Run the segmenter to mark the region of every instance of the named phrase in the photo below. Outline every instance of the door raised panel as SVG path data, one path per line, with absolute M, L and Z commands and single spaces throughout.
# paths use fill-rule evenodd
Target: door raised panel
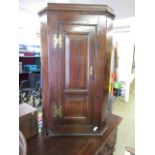
M 66 118 L 69 117 L 75 118 L 78 117 L 83 117 L 85 118 L 87 114 L 87 109 L 86 111 L 87 107 L 87 103 L 88 101 L 86 97 L 81 98 L 77 97 L 70 97 L 69 99 L 69 97 L 65 99 L 65 109 L 64 107 L 65 112 L 66 112 L 64 117 Z
M 88 35 L 84 34 L 78 34 L 70 33 L 65 35 L 65 54 L 66 52 L 65 59 L 65 85 L 66 89 L 87 89 L 87 83 L 88 63 Z
M 88 105 L 89 104 L 88 101 L 88 97 L 84 96 L 75 96 L 75 94 L 73 98 L 73 96 L 69 97 L 67 97 L 65 98 L 64 109 L 64 113 L 62 123 L 63 125 L 72 123 L 73 124 L 75 125 L 88 124 L 90 123 L 90 120 L 88 120 L 89 113 L 87 112 L 89 112 Z

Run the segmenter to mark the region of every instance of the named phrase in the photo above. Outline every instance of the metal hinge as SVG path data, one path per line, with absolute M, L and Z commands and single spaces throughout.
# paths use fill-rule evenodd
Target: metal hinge
M 60 105 L 54 105 L 54 117 L 62 117 L 62 105 L 58 104 Z
M 93 74 L 93 66 L 90 66 L 89 71 L 89 75 L 92 76 Z
M 55 42 L 53 42 L 55 49 L 57 47 L 61 48 L 62 47 L 63 41 L 62 36 L 60 35 L 55 34 L 53 40 Z

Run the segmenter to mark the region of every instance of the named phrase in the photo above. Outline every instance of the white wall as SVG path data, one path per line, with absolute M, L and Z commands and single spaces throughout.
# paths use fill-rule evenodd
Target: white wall
M 70 3 L 79 3 L 83 4 L 81 3 L 90 4 L 105 4 L 111 7 L 114 11 L 116 15 L 116 19 L 131 17 L 135 16 L 135 0 L 70 0 Z
M 134 24 L 134 18 L 125 18 L 127 19 L 115 20 L 114 23 L 114 31 L 113 29 L 114 37 L 114 44 L 117 44 L 118 52 L 118 56 L 119 74 L 119 79 L 120 81 L 124 81 L 129 78 L 130 73 L 131 75 L 132 65 L 133 56 L 135 41 Z
M 131 73 L 132 69 L 132 63 L 134 50 L 135 40 L 134 22 L 134 18 L 125 18 L 127 19 L 123 19 L 115 20 L 114 23 L 114 28 L 113 32 L 114 36 L 114 45 L 117 46 L 118 52 L 118 81 L 123 81 L 126 83 L 125 86 L 126 92 L 125 97 L 125 101 L 128 102 L 129 93 L 130 87 L 131 79 L 133 79 L 133 74 Z

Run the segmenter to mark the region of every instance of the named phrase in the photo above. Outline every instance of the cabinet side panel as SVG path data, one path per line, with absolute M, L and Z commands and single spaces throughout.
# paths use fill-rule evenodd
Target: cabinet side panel
M 95 99 L 94 108 L 94 119 L 95 125 L 99 127 L 100 128 L 102 124 L 101 119 L 102 117 L 102 109 L 105 103 L 104 104 L 105 93 L 104 95 L 104 90 L 105 84 L 104 79 L 108 75 L 104 74 L 104 67 L 107 65 L 105 61 L 106 53 L 106 16 L 103 15 L 98 17 L 97 32 L 96 42 L 95 61 L 95 92 L 94 101 Z M 105 115 L 105 111 L 103 114 L 104 115 Z
M 49 102 L 48 93 L 49 89 L 48 85 L 49 87 L 48 78 L 48 47 L 47 30 L 47 22 L 46 17 L 47 19 L 46 15 L 42 15 L 44 16 L 40 17 L 41 31 L 40 29 L 41 38 L 40 36 L 41 40 L 41 81 L 42 93 L 43 109 L 43 121 L 44 119 L 43 126 L 46 128 L 48 128 L 48 112 Z
M 106 47 L 105 62 L 106 65 L 104 67 L 104 75 L 107 75 L 104 78 L 104 101 L 105 105 L 104 103 L 102 110 L 103 108 L 102 117 L 102 121 L 104 121 L 105 117 L 103 114 L 104 114 L 107 109 L 108 103 L 109 92 L 110 76 L 111 60 L 111 56 L 113 48 L 112 34 L 113 26 L 113 22 L 111 18 L 107 17 L 107 21 L 106 23 L 107 27 L 106 38 Z
M 50 127 L 49 129 L 52 131 L 54 131 L 55 130 L 59 119 L 56 115 L 57 107 L 60 103 L 60 99 L 59 97 L 60 91 L 58 87 L 59 85 L 59 74 L 58 70 L 59 64 L 59 49 L 57 41 L 58 33 L 58 14 L 55 12 L 48 12 L 48 18 L 47 16 L 48 22 L 47 20 L 48 26 L 48 69 L 49 91 L 48 95 L 49 101 L 49 105 L 48 109 L 49 113 L 49 118 L 48 123 Z

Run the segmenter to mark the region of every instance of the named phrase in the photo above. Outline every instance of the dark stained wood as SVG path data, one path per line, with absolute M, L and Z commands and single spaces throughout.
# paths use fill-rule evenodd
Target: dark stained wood
M 111 34 L 112 30 L 112 21 L 114 16 L 107 6 L 103 5 L 95 5 L 59 4 L 48 4 L 48 7 L 44 11 L 40 13 L 41 23 L 41 29 L 42 67 L 43 113 L 44 132 L 50 135 L 57 134 L 95 134 L 102 133 L 106 128 L 106 122 L 105 115 L 107 108 L 109 92 L 110 64 L 112 48 L 112 38 Z M 61 43 L 57 44 L 58 40 L 61 36 Z M 97 127 L 96 133 L 93 131 L 94 127 Z
M 46 96 L 49 96 L 49 89 L 48 72 L 49 72 L 48 69 L 48 43 L 47 32 L 48 34 L 47 29 L 47 20 L 43 18 L 40 19 L 41 28 L 40 32 L 41 36 L 41 50 L 44 52 L 41 52 L 41 71 L 42 87 L 43 92 L 42 90 L 43 109 L 43 118 L 44 120 L 48 120 L 49 116 L 49 111 L 45 110 L 48 109 L 50 105 L 49 102 L 49 97 Z M 49 128 L 49 124 L 44 121 L 44 127 Z M 52 121 L 51 119 L 50 121 Z
M 40 15 L 47 11 L 65 11 L 74 12 L 72 11 L 76 12 L 75 11 L 87 12 L 103 14 L 107 14 L 113 18 L 115 17 L 115 15 L 113 9 L 106 5 L 98 5 L 92 4 L 94 5 L 90 4 L 69 4 L 63 3 L 59 4 L 55 3 L 48 3 L 48 6 L 44 9 L 39 12 L 39 16 Z
M 107 113 L 106 117 L 108 124 L 108 128 L 105 133 L 101 136 L 71 136 L 53 137 L 49 137 L 47 138 L 42 136 L 41 134 L 36 136 L 35 137 L 28 140 L 27 143 L 28 149 L 27 147 L 28 153 L 27 155 L 100 155 L 98 154 L 107 155 L 112 155 L 112 153 L 115 147 L 116 141 L 116 135 L 118 126 L 122 119 L 119 117 L 115 115 L 108 113 Z
M 92 35 L 95 31 L 95 28 L 91 26 L 87 26 L 72 24 L 64 23 L 60 24 L 59 24 L 60 30 L 60 32 L 63 37 L 65 42 L 64 44 L 65 48 L 60 48 L 60 55 L 61 59 L 60 64 L 59 75 L 61 76 L 60 91 L 61 89 L 60 100 L 61 104 L 62 102 L 63 110 L 63 118 L 61 118 L 61 119 L 62 126 L 63 130 L 65 125 L 76 125 L 80 126 L 83 124 L 89 126 L 92 124 L 93 120 L 92 111 L 93 107 L 93 103 L 92 98 L 93 94 L 89 92 L 92 88 L 93 89 L 91 85 L 90 87 L 89 69 L 92 63 L 92 57 L 94 54 L 94 50 L 90 50 L 91 48 L 91 44 L 94 44 L 94 41 Z M 75 31 L 75 29 L 77 29 L 80 31 Z

